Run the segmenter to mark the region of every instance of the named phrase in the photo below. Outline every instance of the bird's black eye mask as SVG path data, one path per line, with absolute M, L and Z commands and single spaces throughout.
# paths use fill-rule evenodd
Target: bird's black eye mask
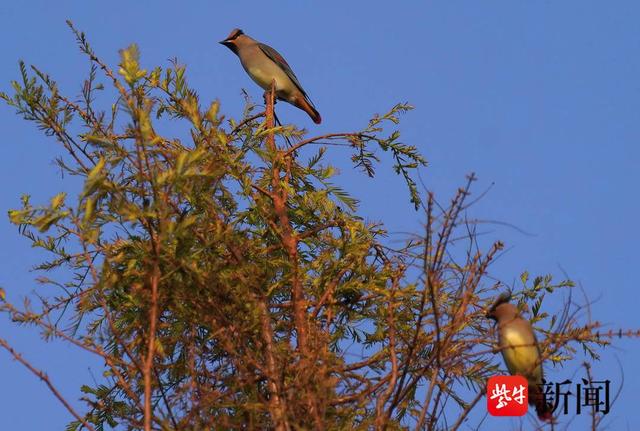
M 234 40 L 239 37 L 239 36 L 244 34 L 242 30 L 238 29 L 234 30 L 225 41 L 230 41 Z
M 232 31 L 232 32 L 229 36 L 229 37 L 219 43 L 227 47 L 233 52 L 237 55 L 238 54 L 238 50 L 234 42 L 233 44 L 233 41 L 239 37 L 239 36 L 244 34 L 241 29 L 236 29 Z

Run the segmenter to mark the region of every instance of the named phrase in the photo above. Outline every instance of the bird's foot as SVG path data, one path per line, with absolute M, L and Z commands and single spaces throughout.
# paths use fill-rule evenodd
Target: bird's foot
M 267 104 L 270 97 L 271 90 L 268 90 L 264 92 L 263 97 L 265 105 Z M 273 105 L 275 106 L 276 105 L 278 100 L 277 97 L 274 97 Z

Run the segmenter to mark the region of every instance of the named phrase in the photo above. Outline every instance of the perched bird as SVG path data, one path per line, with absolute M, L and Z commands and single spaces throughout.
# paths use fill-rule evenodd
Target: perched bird
M 225 40 L 220 42 L 236 54 L 239 58 L 242 65 L 251 78 L 261 87 L 265 90 L 270 90 L 273 81 L 275 80 L 275 89 L 277 99 L 283 100 L 305 111 L 317 125 L 321 122 L 321 117 L 288 64 L 282 56 L 274 49 L 269 46 L 259 42 L 246 35 L 239 29 L 234 29 Z
M 529 321 L 520 316 L 517 307 L 509 302 L 511 295 L 503 292 L 498 298 L 488 312 L 487 317 L 496 321 L 498 328 L 498 343 L 508 370 L 513 375 L 520 375 L 526 378 L 529 384 L 529 404 L 535 406 L 539 419 L 548 422 L 552 420 L 552 408 L 546 401 L 541 388 L 543 378 L 542 359 L 539 347 L 532 327 Z

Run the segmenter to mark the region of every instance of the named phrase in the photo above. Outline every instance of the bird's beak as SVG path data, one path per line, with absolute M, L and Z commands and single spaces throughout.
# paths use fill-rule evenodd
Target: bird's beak
M 233 40 L 225 39 L 225 40 L 218 42 L 221 44 L 225 46 L 229 49 L 236 54 L 238 53 L 238 49 L 236 44 L 235 44 Z

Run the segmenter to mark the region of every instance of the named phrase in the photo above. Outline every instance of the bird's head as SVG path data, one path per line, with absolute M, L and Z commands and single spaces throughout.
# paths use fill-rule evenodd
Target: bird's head
M 229 34 L 227 38 L 219 42 L 221 44 L 225 46 L 237 54 L 239 43 L 241 43 L 244 37 L 246 37 L 241 29 L 235 28 L 237 29 L 232 30 L 230 34 Z
M 486 313 L 486 317 L 497 321 L 503 318 L 516 317 L 517 313 L 517 307 L 510 303 L 511 297 L 511 292 L 504 292 L 499 295 L 490 308 Z

